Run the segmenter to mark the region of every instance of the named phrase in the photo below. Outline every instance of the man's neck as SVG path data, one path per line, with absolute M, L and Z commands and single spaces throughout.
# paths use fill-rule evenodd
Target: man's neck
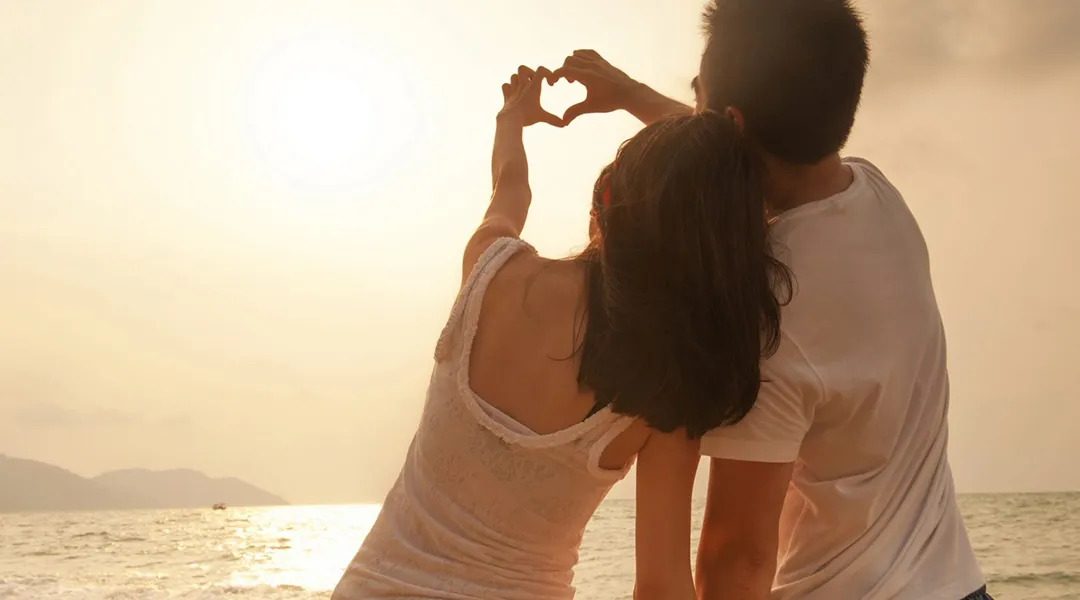
M 834 154 L 813 165 L 794 165 L 770 158 L 766 159 L 769 173 L 768 202 L 771 212 L 775 215 L 788 211 L 803 205 L 822 200 L 845 191 L 853 182 L 853 175 L 850 168 L 842 163 L 839 154 Z

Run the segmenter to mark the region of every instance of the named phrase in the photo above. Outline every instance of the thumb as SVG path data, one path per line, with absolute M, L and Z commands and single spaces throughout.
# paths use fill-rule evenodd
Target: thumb
M 588 99 L 568 107 L 564 113 L 563 118 L 564 125 L 569 125 L 572 121 L 578 117 L 593 112 Z
M 545 110 L 541 110 L 541 111 L 537 118 L 538 122 L 542 122 L 555 127 L 560 128 L 564 127 L 566 124 L 565 120 Z

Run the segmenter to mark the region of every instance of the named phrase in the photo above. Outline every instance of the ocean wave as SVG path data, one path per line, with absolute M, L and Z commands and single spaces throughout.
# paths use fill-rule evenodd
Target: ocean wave
M 32 586 L 45 586 L 57 584 L 59 580 L 55 577 L 50 577 L 41 576 L 37 577 L 27 577 L 16 579 L 6 579 L 0 578 L 0 592 L 6 587 Z
M 92 587 L 74 587 L 62 585 L 53 580 L 26 580 L 0 580 L 0 598 L 7 600 L 113 600 L 120 598 L 135 600 L 218 600 L 255 598 L 269 600 L 329 600 L 330 591 L 311 591 L 295 585 L 216 586 L 184 590 L 168 590 L 157 587 L 138 587 L 130 586 L 122 588 Z
M 1071 572 L 1054 571 L 1043 573 L 1021 573 L 1006 575 L 988 576 L 988 585 L 1001 584 L 1025 584 L 1029 585 L 1042 584 L 1080 584 L 1080 572 Z
M 147 569 L 152 567 L 156 567 L 167 563 L 163 562 L 165 561 L 156 560 L 144 563 L 130 565 L 128 568 L 131 569 Z
M 148 541 L 147 539 L 142 537 L 136 536 L 125 536 L 115 537 L 109 536 L 108 541 L 116 543 L 123 543 L 144 542 Z
M 93 531 L 91 532 L 85 532 L 72 535 L 69 539 L 80 539 L 94 537 L 108 537 L 109 533 L 106 531 Z
M 66 539 L 71 540 L 102 539 L 111 543 L 126 543 L 145 542 L 149 541 L 147 538 L 134 535 L 115 534 L 105 531 L 93 531 L 89 532 L 84 532 L 72 535 Z

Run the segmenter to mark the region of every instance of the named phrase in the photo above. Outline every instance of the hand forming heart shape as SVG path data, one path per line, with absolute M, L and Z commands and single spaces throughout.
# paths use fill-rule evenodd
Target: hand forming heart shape
M 581 101 L 568 107 L 562 115 L 562 126 L 566 126 L 578 117 L 587 114 L 594 114 L 611 112 L 623 107 L 636 88 L 636 83 L 624 72 L 616 68 L 594 50 L 583 49 L 575 51 L 565 59 L 563 65 L 554 71 L 548 79 L 550 84 L 564 79 L 570 83 L 580 83 L 585 87 L 586 95 Z
M 509 82 L 503 85 L 504 106 L 500 114 L 519 113 L 524 115 L 525 125 L 542 122 L 558 127 L 564 127 L 581 115 L 612 112 L 624 106 L 627 98 L 634 93 L 637 84 L 623 72 L 614 67 L 593 50 L 578 50 L 565 59 L 563 66 L 553 72 L 541 66 L 536 71 L 523 65 Z M 554 88 L 544 93 L 557 104 L 567 104 L 561 115 L 543 108 L 541 100 L 541 89 L 545 83 Z M 571 98 L 580 98 L 580 90 L 575 95 L 569 92 L 579 82 L 585 89 L 585 96 L 576 102 L 571 102 Z M 543 81 L 536 79 L 535 74 L 544 77 Z M 563 80 L 572 85 L 558 85 Z
M 563 119 L 567 109 L 583 102 L 588 94 L 583 84 L 576 82 L 571 82 L 562 77 L 544 86 L 541 95 L 541 108 Z

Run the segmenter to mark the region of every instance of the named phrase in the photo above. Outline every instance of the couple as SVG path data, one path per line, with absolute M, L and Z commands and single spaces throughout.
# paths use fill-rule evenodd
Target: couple
M 419 428 L 379 518 L 334 592 L 334 600 L 378 598 L 568 600 L 584 527 L 610 488 L 637 461 L 635 599 L 952 600 L 989 598 L 957 507 L 946 455 L 948 387 L 943 329 L 933 292 L 925 242 L 902 198 L 878 169 L 866 161 L 838 156 L 852 128 L 869 59 L 862 21 L 847 0 L 714 0 L 705 11 L 707 42 L 695 83 L 696 111 L 631 80 L 592 51 L 575 52 L 557 71 L 521 69 L 504 86 L 492 157 L 493 194 L 485 218 L 464 249 L 463 285 L 435 351 L 436 362 Z M 521 238 L 531 199 L 522 129 L 539 121 L 562 126 L 582 114 L 625 109 L 647 124 L 601 172 L 593 192 L 589 245 L 578 257 L 543 259 Z M 709 490 L 694 579 L 690 566 L 691 494 L 700 454 L 712 457 Z M 542 111 L 539 100 L 543 79 L 581 81 L 588 97 L 561 119 Z

